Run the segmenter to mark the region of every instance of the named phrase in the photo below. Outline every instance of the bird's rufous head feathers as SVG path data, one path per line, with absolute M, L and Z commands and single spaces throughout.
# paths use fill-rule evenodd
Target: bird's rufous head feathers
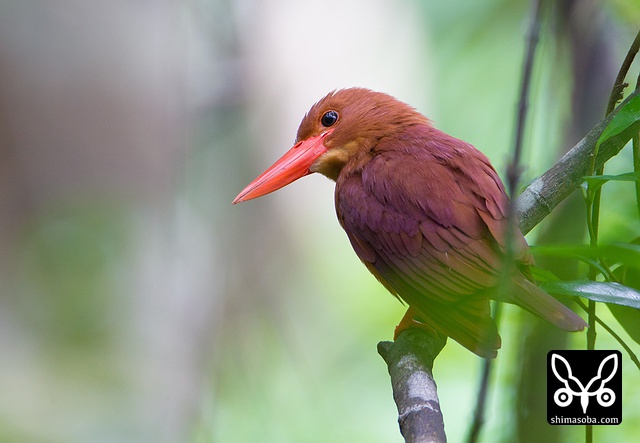
M 395 134 L 408 126 L 419 124 L 429 124 L 429 121 L 412 107 L 387 94 L 363 88 L 351 88 L 333 91 L 312 106 L 303 119 L 298 129 L 296 143 L 325 133 L 323 144 L 328 149 L 326 153 L 318 158 L 310 168 L 311 172 L 319 172 L 335 180 L 345 163 L 358 154 L 365 154 L 373 150 L 382 138 Z
M 412 107 L 386 94 L 363 88 L 350 88 L 333 91 L 312 106 L 303 119 L 299 127 L 295 145 L 269 168 L 246 187 L 235 199 L 234 203 L 258 197 L 274 191 L 306 175 L 317 172 L 335 180 L 344 166 L 350 161 L 362 156 L 366 157 L 372 153 L 383 138 L 397 135 L 408 127 L 416 125 L 429 125 L 429 120 Z

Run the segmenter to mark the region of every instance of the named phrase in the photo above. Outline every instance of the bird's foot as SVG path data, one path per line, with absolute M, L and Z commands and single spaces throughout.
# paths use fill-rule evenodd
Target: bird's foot
M 419 316 L 417 312 L 413 308 L 409 307 L 407 311 L 403 317 L 400 322 L 396 327 L 394 331 L 394 342 L 401 333 L 410 328 L 419 328 L 424 330 L 433 335 L 437 335 L 437 331 L 427 324 L 419 320 Z

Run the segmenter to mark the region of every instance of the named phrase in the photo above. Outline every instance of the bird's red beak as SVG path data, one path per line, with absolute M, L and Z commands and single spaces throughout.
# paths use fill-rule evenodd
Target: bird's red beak
M 299 142 L 295 145 L 277 161 L 254 180 L 234 199 L 233 204 L 259 197 L 275 191 L 291 183 L 300 178 L 312 173 L 309 169 L 315 160 L 328 151 L 322 140 L 332 131 L 328 131 L 316 136 L 314 136 Z

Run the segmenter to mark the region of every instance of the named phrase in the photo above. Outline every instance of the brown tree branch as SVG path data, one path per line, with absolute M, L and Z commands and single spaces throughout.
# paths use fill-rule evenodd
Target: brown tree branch
M 443 418 L 437 394 L 437 388 L 432 372 L 433 362 L 446 343 L 446 336 L 440 335 L 436 336 L 420 329 L 413 328 L 403 331 L 394 342 L 379 342 L 378 351 L 387 364 L 392 384 L 393 394 L 398 410 L 398 420 L 401 433 L 405 439 L 405 443 L 439 443 L 446 442 Z
M 583 183 L 583 177 L 588 174 L 591 168 L 591 163 L 599 137 L 618 111 L 630 100 L 640 94 L 640 91 L 633 91 L 616 109 L 600 122 L 576 145 L 545 173 L 528 186 L 515 202 L 515 212 L 518 217 L 520 230 L 526 234 L 549 214 L 561 202 Z M 637 128 L 631 127 L 599 146 L 595 160 L 595 169 L 600 168 L 604 163 L 617 154 L 632 137 Z

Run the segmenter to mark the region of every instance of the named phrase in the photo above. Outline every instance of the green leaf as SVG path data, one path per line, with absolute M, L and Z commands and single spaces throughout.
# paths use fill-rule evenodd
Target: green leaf
M 634 269 L 640 269 L 640 245 L 629 243 L 618 243 L 614 243 L 595 246 L 585 245 L 564 245 L 542 246 L 532 246 L 531 249 L 535 256 L 548 256 L 565 257 L 579 259 L 587 258 L 591 259 L 596 258 L 605 258 L 610 266 L 615 263 L 623 263 Z
M 629 307 L 615 304 L 607 304 L 607 306 L 615 318 L 631 338 L 636 342 L 640 344 L 640 310 Z
M 556 282 L 548 281 L 539 286 L 549 293 L 555 295 L 563 295 L 583 297 L 595 301 L 625 306 L 640 309 L 640 291 L 625 286 L 618 283 L 586 281 L 570 281 Z
M 635 182 L 640 181 L 640 171 L 636 171 L 634 172 L 627 173 L 616 175 L 602 175 L 588 176 L 584 177 L 585 181 L 589 184 L 589 189 L 593 192 L 597 191 L 600 187 L 609 181 L 628 181 Z
M 637 90 L 631 96 L 627 98 L 619 110 L 613 117 L 598 139 L 592 158 L 590 170 L 592 175 L 595 170 L 595 162 L 601 145 L 605 143 L 611 144 L 618 153 L 640 130 L 640 95 Z M 593 182 L 588 182 L 588 188 L 586 194 L 586 200 L 589 205 L 592 203 L 598 188 L 606 182 L 600 181 Z
M 638 95 L 629 100 L 618 112 L 607 126 L 598 139 L 597 146 L 618 135 L 640 122 L 640 95 Z
M 536 282 L 555 281 L 561 281 L 558 277 L 550 271 L 548 270 L 534 265 L 529 267 L 531 274 Z
M 615 318 L 633 340 L 640 344 L 640 310 L 624 306 L 609 304 L 607 306 Z M 629 287 L 640 290 L 640 270 L 631 268 L 626 265 L 619 267 L 613 272 L 616 280 Z M 640 240 L 637 238 L 632 241 L 632 245 L 638 243 Z
M 615 181 L 640 181 L 640 170 L 635 172 L 626 173 L 615 175 L 603 175 L 587 176 L 583 178 L 589 182 L 605 181 L 605 182 L 610 180 Z

